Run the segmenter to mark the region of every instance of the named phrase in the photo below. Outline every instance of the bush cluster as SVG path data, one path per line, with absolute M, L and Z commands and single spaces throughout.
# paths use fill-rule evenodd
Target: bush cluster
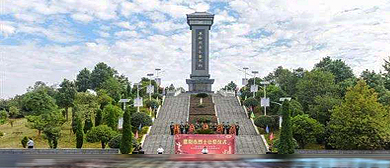
M 200 98 L 204 98 L 208 97 L 208 94 L 206 93 L 200 93 L 196 94 L 196 97 Z

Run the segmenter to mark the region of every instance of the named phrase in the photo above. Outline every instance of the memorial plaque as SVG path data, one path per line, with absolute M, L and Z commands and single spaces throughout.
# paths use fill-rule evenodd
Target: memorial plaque
M 201 30 L 196 30 L 196 49 L 197 56 L 196 59 L 196 70 L 205 70 L 205 30 L 203 29 L 199 29 Z

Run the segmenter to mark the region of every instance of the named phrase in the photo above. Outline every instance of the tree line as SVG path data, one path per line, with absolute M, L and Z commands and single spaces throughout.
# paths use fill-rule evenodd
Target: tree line
M 293 142 L 295 148 L 303 148 L 310 143 L 316 143 L 324 145 L 326 149 L 343 149 L 347 150 L 357 149 L 361 150 L 365 149 L 369 150 L 376 149 L 390 149 L 390 127 L 389 123 L 390 101 L 390 60 L 384 60 L 383 68 L 384 72 L 378 72 L 367 70 L 363 71 L 359 76 L 355 76 L 351 68 L 340 59 L 333 59 L 326 57 L 316 64 L 312 70 L 307 70 L 300 68 L 290 70 L 280 66 L 263 78 L 256 78 L 255 83 L 261 87 L 260 81 L 268 81 L 271 83 L 266 88 L 267 96 L 271 102 L 270 107 L 267 108 L 267 116 L 263 116 L 263 107 L 260 106 L 260 100 L 263 96 L 263 86 L 259 89 L 254 98 L 250 88 L 254 81 L 253 77 L 249 80 L 248 84 L 240 89 L 240 96 L 246 106 L 252 108 L 255 115 L 255 124 L 259 127 L 265 128 L 267 126 L 271 129 L 277 130 L 278 126 L 279 115 L 283 114 L 283 105 L 278 99 L 282 97 L 290 97 L 293 99 L 288 102 L 288 112 L 291 117 L 290 126 L 292 130 Z M 225 88 L 237 87 L 234 83 L 230 82 Z

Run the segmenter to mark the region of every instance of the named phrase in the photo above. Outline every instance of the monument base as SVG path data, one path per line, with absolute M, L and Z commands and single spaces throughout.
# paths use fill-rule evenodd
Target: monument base
M 191 93 L 199 93 L 203 92 L 208 93 L 213 93 L 212 88 L 212 84 L 214 83 L 214 79 L 187 79 L 186 82 L 187 83 L 189 87 L 188 92 Z

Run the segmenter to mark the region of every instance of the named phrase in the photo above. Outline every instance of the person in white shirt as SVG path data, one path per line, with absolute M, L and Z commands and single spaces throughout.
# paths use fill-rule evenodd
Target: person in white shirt
M 27 143 L 28 148 L 31 149 L 32 149 L 34 145 L 34 142 L 31 137 L 30 139 L 29 137 L 29 141 Z
M 208 154 L 208 150 L 205 145 L 204 147 L 201 152 L 203 153 L 201 154 Z
M 157 150 L 158 155 L 159 154 L 163 154 L 164 150 L 160 144 L 160 146 Z

